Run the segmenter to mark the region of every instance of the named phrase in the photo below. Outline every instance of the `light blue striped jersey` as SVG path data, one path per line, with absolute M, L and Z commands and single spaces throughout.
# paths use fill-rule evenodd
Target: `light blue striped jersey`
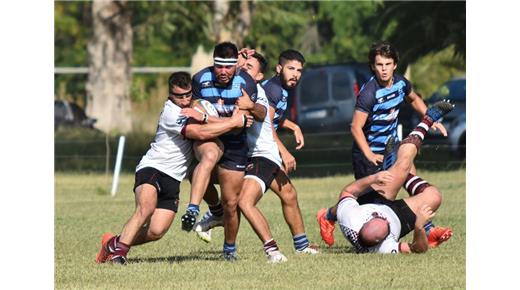
M 285 112 L 287 108 L 288 94 L 287 90 L 283 88 L 280 77 L 279 75 L 276 75 L 271 78 L 262 82 L 262 86 L 264 89 L 269 102 L 269 105 L 275 108 L 275 114 L 273 120 L 273 127 L 277 130 L 280 123 L 284 118 Z
M 411 83 L 407 79 L 400 75 L 394 73 L 392 86 L 388 88 L 381 86 L 374 75 L 373 77 L 363 85 L 357 98 L 355 109 L 369 114 L 363 129 L 368 144 L 372 152 L 382 154 L 384 150 L 387 139 L 391 136 L 398 138 L 397 134 L 398 116 L 400 106 L 407 96 L 411 93 L 412 89 Z M 355 141 L 354 143 L 353 150 L 360 150 Z

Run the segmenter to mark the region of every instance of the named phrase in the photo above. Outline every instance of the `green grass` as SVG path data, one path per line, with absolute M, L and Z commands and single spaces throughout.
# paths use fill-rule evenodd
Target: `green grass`
M 455 235 L 445 244 L 422 255 L 403 255 L 353 254 L 350 246 L 337 229 L 335 234 L 336 242 L 332 248 L 327 248 L 320 238 L 315 216 L 316 210 L 334 203 L 342 187 L 353 180 L 352 175 L 312 179 L 294 179 L 307 232 L 311 241 L 320 245 L 322 253 L 316 256 L 301 256 L 294 253 L 291 235 L 282 215 L 279 200 L 270 190 L 260 202 L 260 207 L 269 221 L 274 236 L 283 252 L 289 259 L 288 263 L 272 265 L 266 263 L 261 244 L 245 219 L 242 220 L 237 243 L 240 260 L 235 263 L 222 262 L 219 257 L 222 247 L 223 231 L 220 227 L 213 231 L 213 241 L 207 244 L 197 239 L 195 234 L 181 231 L 179 216 L 175 219 L 168 233 L 159 241 L 132 248 L 129 254 L 130 265 L 123 267 L 106 264 L 98 265 L 93 261 L 100 245 L 101 234 L 108 231 L 118 233 L 134 210 L 133 190 L 133 175 L 123 175 L 120 180 L 119 193 L 113 198 L 109 195 L 111 179 L 101 174 L 55 174 L 55 289 L 276 289 L 442 289 L 465 288 L 466 272 L 466 247 L 465 170 L 446 172 L 422 172 L 421 176 L 439 187 L 444 195 L 443 203 L 435 219 L 435 224 L 452 226 Z M 183 182 L 181 188 L 181 200 L 179 212 L 183 213 L 187 204 L 188 182 Z M 405 239 L 410 241 L 411 233 Z M 204 203 L 202 211 L 207 209 Z

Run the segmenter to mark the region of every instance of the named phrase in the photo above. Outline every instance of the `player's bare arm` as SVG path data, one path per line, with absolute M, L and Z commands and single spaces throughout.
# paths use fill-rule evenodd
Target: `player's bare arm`
M 304 137 L 300 127 L 295 123 L 288 119 L 283 119 L 285 120 L 282 120 L 279 126 L 293 131 L 297 145 L 295 149 L 298 150 L 304 147 Z
M 366 140 L 366 137 L 363 131 L 363 127 L 367 121 L 368 117 L 368 113 L 357 110 L 355 110 L 352 121 L 351 126 L 351 132 L 355 141 L 367 159 L 375 165 L 382 162 L 384 157 L 382 154 L 376 154 L 372 152 Z
M 221 121 L 207 124 L 202 124 L 194 120 L 191 121 L 186 125 L 184 134 L 187 138 L 195 140 L 206 140 L 214 138 L 227 132 L 233 129 L 246 127 L 251 126 L 252 122 L 252 118 L 249 118 L 237 109 L 236 108 L 232 115 L 229 119 L 228 117 L 226 122 Z
M 344 197 L 350 197 L 357 198 L 367 192 L 368 189 L 373 185 L 378 185 L 382 186 L 390 183 L 394 180 L 394 176 L 388 171 L 381 171 L 376 173 L 357 180 L 346 186 L 342 191 L 340 195 L 340 199 Z
M 263 106 L 252 101 L 247 93 L 244 89 L 241 89 L 243 95 L 237 99 L 236 104 L 237 105 L 239 109 L 249 111 L 253 116 L 256 121 L 263 122 L 266 116 L 266 108 Z
M 406 97 L 406 101 L 412 106 L 415 111 L 419 113 L 422 118 L 426 112 L 427 108 L 427 107 L 422 98 L 417 94 L 413 91 L 411 91 L 411 93 L 407 96 Z M 443 125 L 439 122 L 435 122 L 431 127 L 431 129 L 435 131 L 439 130 L 443 136 L 447 137 L 447 131 Z
M 416 214 L 416 221 L 414 229 L 414 235 L 412 243 L 409 246 L 410 252 L 417 253 L 425 253 L 428 249 L 428 242 L 424 227 L 427 221 L 431 219 L 435 216 L 435 212 L 433 211 L 431 207 L 425 204 L 420 208 Z

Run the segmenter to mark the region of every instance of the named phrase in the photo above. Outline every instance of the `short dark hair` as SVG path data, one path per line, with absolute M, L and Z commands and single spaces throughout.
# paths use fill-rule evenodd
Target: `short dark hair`
M 235 44 L 234 44 L 230 42 L 224 42 L 217 44 L 214 49 L 213 56 L 213 57 L 228 58 L 238 58 L 238 50 Z
M 280 65 L 284 65 L 287 61 L 290 61 L 295 60 L 299 62 L 303 65 L 305 64 L 305 59 L 303 55 L 299 52 L 295 50 L 291 49 L 289 49 L 284 51 L 280 54 L 278 62 Z
M 379 42 L 373 43 L 371 47 L 368 55 L 369 65 L 371 65 L 375 64 L 375 59 L 377 55 L 379 55 L 386 58 L 392 58 L 397 65 L 399 58 L 399 56 L 397 51 L 389 42 L 385 41 L 383 41 Z
M 256 52 L 250 57 L 257 59 L 260 65 L 260 72 L 265 73 L 265 71 L 267 67 L 268 63 L 264 56 L 257 52 Z
M 169 92 L 171 92 L 173 88 L 174 85 L 183 89 L 187 89 L 190 88 L 191 84 L 191 77 L 189 73 L 182 71 L 178 71 L 180 72 L 175 72 L 171 74 L 168 80 L 169 88 Z

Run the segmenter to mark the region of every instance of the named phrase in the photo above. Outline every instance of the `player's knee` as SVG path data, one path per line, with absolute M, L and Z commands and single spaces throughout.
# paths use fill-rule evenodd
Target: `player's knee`
M 150 228 L 148 232 L 148 240 L 153 241 L 159 240 L 160 239 L 165 235 L 168 230 L 168 228 Z
M 222 203 L 224 210 L 225 211 L 229 213 L 230 212 L 236 211 L 236 210 L 238 206 L 238 198 L 233 198 L 231 199 L 227 199 L 222 201 Z
M 434 210 L 438 208 L 441 205 L 442 201 L 442 195 L 438 189 L 434 186 L 429 186 L 420 194 L 424 194 L 428 196 L 428 199 L 430 203 L 430 205 Z
M 201 158 L 200 163 L 208 165 L 212 165 L 211 166 L 212 169 L 216 164 L 220 158 L 220 155 L 218 151 L 216 150 L 208 150 L 202 154 Z
M 282 191 L 281 198 L 282 196 L 282 202 L 286 205 L 296 205 L 297 203 L 297 194 L 296 190 L 292 187 L 289 188 L 289 189 Z

